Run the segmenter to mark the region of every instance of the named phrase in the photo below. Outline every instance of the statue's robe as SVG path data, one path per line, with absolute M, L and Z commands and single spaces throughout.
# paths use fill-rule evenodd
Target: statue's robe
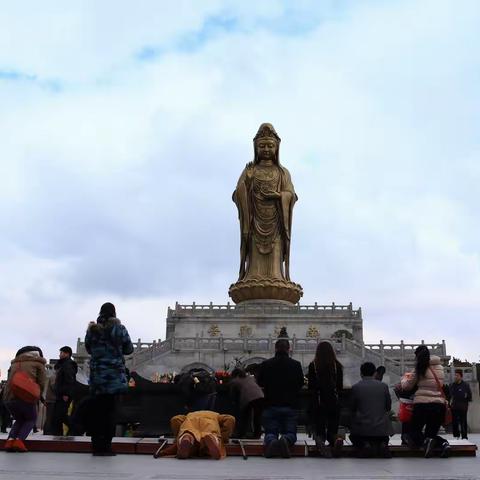
M 281 195 L 279 199 L 261 199 L 261 195 L 255 188 L 257 164 L 249 163 L 243 171 L 239 179 L 233 197 L 238 209 L 241 234 L 241 258 L 239 280 L 255 279 L 290 280 L 289 267 L 290 241 L 293 207 L 297 199 L 289 172 L 286 168 L 275 164 L 270 167 L 261 167 L 265 170 L 276 169 L 273 173 L 275 178 L 273 189 Z M 271 206 L 276 209 L 276 215 L 272 215 Z M 262 218 L 262 212 L 266 213 L 267 218 Z

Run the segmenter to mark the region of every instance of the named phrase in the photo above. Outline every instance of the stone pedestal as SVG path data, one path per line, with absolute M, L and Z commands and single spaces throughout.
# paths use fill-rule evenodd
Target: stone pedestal
M 220 337 L 241 339 L 246 338 L 277 338 L 282 327 L 286 327 L 289 337 L 306 338 L 314 339 L 318 338 L 329 339 L 337 333 L 338 338 L 343 333 L 359 342 L 363 341 L 363 327 L 361 309 L 354 310 L 351 305 L 293 305 L 287 301 L 269 300 L 244 301 L 237 305 L 198 305 L 194 303 L 190 305 L 181 305 L 177 303 L 174 309 L 168 309 L 166 337 L 187 338 L 185 337 L 216 338 Z
M 303 293 L 302 287 L 300 285 L 290 281 L 266 278 L 255 278 L 257 279 L 240 280 L 230 286 L 229 291 L 229 295 L 235 303 L 239 303 L 254 300 L 263 300 L 276 299 L 280 301 L 285 301 L 292 304 L 298 303 Z

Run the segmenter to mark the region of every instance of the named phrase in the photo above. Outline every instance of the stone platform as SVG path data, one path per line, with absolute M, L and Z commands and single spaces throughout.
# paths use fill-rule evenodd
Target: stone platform
M 82 453 L 91 453 L 90 437 L 83 436 L 77 437 L 59 437 L 35 434 L 29 437 L 25 443 L 30 452 Z M 173 442 L 173 438 L 149 438 L 115 437 L 112 443 L 113 450 L 118 454 L 154 455 L 161 445 L 167 446 Z M 263 452 L 262 440 L 240 440 L 232 439 L 227 446 L 227 456 L 263 457 Z M 299 434 L 297 443 L 292 450 L 292 457 L 318 457 L 314 441 L 304 434 Z M 477 448 L 475 443 L 463 440 L 448 439 L 452 446 L 451 457 L 476 456 Z M 399 436 L 394 436 L 390 441 L 390 448 L 393 457 L 423 457 L 422 450 L 412 450 L 402 445 Z M 349 458 L 353 456 L 353 448 L 347 439 L 342 452 L 342 457 Z M 4 434 L 0 441 L 0 449 L 3 450 L 6 437 Z

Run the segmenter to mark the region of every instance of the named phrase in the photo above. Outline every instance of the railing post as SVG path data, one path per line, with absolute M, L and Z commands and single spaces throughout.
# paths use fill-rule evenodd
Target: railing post
M 219 348 L 222 352 L 224 349 L 224 338 L 222 333 L 219 338 Z
M 442 340 L 442 355 L 445 356 L 446 356 L 446 344 L 445 340 Z
M 400 349 L 401 353 L 400 360 L 402 375 L 405 370 L 405 349 L 404 342 L 402 339 L 400 343 L 401 348 Z
M 142 343 L 140 338 L 138 338 L 137 343 L 137 348 L 140 352 L 141 348 L 141 343 Z
M 384 347 L 383 340 L 380 340 L 380 351 L 381 363 L 383 367 L 385 363 Z

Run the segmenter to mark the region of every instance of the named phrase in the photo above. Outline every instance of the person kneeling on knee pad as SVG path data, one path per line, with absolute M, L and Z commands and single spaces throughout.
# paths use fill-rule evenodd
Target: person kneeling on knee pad
M 170 422 L 172 431 L 176 439 L 175 443 L 170 447 L 161 452 L 161 456 L 175 455 L 180 459 L 185 459 L 195 456 L 206 456 L 217 460 L 226 457 L 226 452 L 225 445 L 233 431 L 235 426 L 235 419 L 233 416 L 220 414 L 212 411 L 203 410 L 190 413 L 186 415 L 178 415 L 171 418 Z

